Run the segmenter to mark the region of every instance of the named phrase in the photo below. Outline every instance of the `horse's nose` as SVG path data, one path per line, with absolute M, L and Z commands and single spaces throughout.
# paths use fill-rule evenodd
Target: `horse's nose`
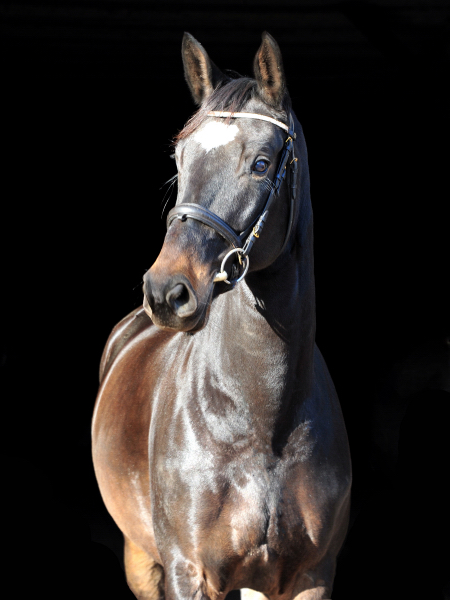
M 181 276 L 170 277 L 168 282 L 166 277 L 162 276 L 157 269 L 151 269 L 144 277 L 144 293 L 152 312 L 154 316 L 166 319 L 171 313 L 179 318 L 188 318 L 196 312 L 198 304 L 195 293 L 187 279 Z
M 170 307 L 174 314 L 181 318 L 190 316 L 195 313 L 197 306 L 197 301 L 192 289 L 191 290 L 189 285 L 182 283 L 178 283 L 169 289 L 165 297 L 167 303 Z

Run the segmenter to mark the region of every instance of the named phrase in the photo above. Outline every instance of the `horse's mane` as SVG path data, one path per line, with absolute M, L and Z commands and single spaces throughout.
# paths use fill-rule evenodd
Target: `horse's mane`
M 239 76 L 237 78 L 227 79 L 225 83 L 219 84 L 213 92 L 201 106 L 197 112 L 189 119 L 184 127 L 174 138 L 173 143 L 175 145 L 181 140 L 192 134 L 201 124 L 209 111 L 217 111 L 242 112 L 243 109 L 252 98 L 259 97 L 257 90 L 257 83 L 255 79 Z M 274 111 L 274 116 L 279 119 L 286 121 L 291 109 L 290 94 L 286 93 L 281 107 L 282 111 Z M 226 122 L 232 118 L 229 116 Z M 272 112 L 273 108 L 269 107 Z

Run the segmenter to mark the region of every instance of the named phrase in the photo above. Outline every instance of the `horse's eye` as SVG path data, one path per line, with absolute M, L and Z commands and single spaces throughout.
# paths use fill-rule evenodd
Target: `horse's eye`
M 269 166 L 268 162 L 264 160 L 259 160 L 254 164 L 253 169 L 253 171 L 259 173 L 265 173 L 267 170 Z

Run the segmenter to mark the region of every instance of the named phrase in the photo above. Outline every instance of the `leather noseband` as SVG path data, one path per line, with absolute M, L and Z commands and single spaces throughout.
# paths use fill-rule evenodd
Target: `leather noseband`
M 212 228 L 224 238 L 229 244 L 235 248 L 242 248 L 242 239 L 229 225 L 214 213 L 205 208 L 193 203 L 185 203 L 174 207 L 168 214 L 167 223 L 167 228 L 169 228 L 174 219 L 179 218 L 182 222 L 189 218 L 195 219 Z

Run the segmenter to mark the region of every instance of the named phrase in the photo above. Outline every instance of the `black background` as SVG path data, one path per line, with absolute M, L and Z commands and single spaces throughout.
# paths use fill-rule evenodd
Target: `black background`
M 153 264 L 164 238 L 164 182 L 175 173 L 169 142 L 194 110 L 183 76 L 180 52 L 182 33 L 188 30 L 202 43 L 218 66 L 249 75 L 262 30 L 268 30 L 280 43 L 294 109 L 303 126 L 309 151 L 312 199 L 315 218 L 315 260 L 317 303 L 317 340 L 336 383 L 348 429 L 354 468 L 353 502 L 350 531 L 339 561 L 333 598 L 449 598 L 449 572 L 448 473 L 449 337 L 448 306 L 448 132 L 448 12 L 445 1 L 315 2 L 311 1 L 165 2 L 111 0 L 30 2 L 2 3 L 1 8 L 4 183 L 2 210 L 3 267 L 2 374 L 4 495 L 9 502 L 4 517 L 4 545 L 10 557 L 6 577 L 21 598 L 44 590 L 47 597 L 131 598 L 121 567 L 121 536 L 103 506 L 94 477 L 90 454 L 90 421 L 98 384 L 98 363 L 112 325 L 141 303 L 141 276 Z

